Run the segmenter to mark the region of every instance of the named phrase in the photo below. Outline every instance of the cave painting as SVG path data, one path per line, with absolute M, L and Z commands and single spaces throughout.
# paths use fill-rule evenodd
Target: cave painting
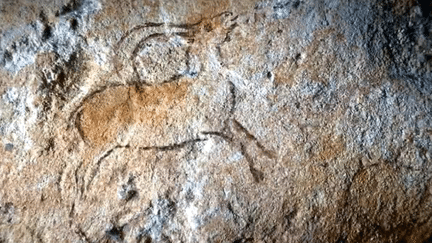
M 230 34 L 237 27 L 236 18 L 232 13 L 223 13 L 210 18 L 205 18 L 196 23 L 189 24 L 149 23 L 131 28 L 120 40 L 114 57 L 115 65 L 114 75 L 120 78 L 122 82 L 101 87 L 84 98 L 80 105 L 74 113 L 74 125 L 80 136 L 88 145 L 90 149 L 88 162 L 84 162 L 84 167 L 89 163 L 97 164 L 114 150 L 120 148 L 177 149 L 188 144 L 205 140 L 212 136 L 218 136 L 240 149 L 248 161 L 250 170 L 255 181 L 258 182 L 264 179 L 264 174 L 254 168 L 253 156 L 248 156 L 246 146 L 251 142 L 257 144 L 269 158 L 273 156 L 235 118 L 236 88 L 224 72 L 223 68 L 215 69 L 210 64 L 209 57 L 216 53 L 219 46 L 230 40 Z M 121 137 L 134 138 L 119 142 Z M 86 184 L 91 183 L 91 177 Z

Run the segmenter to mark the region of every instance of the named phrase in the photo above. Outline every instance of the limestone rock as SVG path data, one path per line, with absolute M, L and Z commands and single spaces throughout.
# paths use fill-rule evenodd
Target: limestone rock
M 108 0 L 0 1 L 0 242 L 430 242 L 432 238 L 432 33 L 431 4 L 416 0 L 344 1 L 264 0 L 230 1 Z

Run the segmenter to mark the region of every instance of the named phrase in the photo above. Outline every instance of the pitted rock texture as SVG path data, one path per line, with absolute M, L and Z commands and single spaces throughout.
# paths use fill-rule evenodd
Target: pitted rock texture
M 414 242 L 432 242 L 432 19 L 430 2 L 415 0 L 346 1 L 262 0 L 233 1 L 105 0 L 79 0 L 0 1 L 0 242 Z

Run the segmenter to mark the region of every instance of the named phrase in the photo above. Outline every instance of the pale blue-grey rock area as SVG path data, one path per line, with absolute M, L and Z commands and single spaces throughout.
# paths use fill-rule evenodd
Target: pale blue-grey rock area
M 105 0 L 5 0 L 0 2 L 0 242 L 323 242 L 432 242 L 432 6 L 430 1 L 411 0 L 323 1 L 283 0 L 208 1 L 132 0 L 125 1 Z

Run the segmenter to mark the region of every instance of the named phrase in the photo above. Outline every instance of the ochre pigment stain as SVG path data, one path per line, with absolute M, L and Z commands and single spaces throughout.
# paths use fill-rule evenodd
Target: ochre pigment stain
M 82 132 L 82 136 L 93 145 L 98 147 L 114 141 L 120 131 L 127 129 L 128 126 L 138 124 L 153 128 L 158 128 L 166 121 L 170 112 L 174 110 L 183 110 L 188 89 L 188 83 L 183 82 L 179 83 L 165 83 L 160 85 L 139 87 L 133 86 L 122 86 L 112 87 L 94 95 L 84 103 L 79 120 L 79 125 Z

